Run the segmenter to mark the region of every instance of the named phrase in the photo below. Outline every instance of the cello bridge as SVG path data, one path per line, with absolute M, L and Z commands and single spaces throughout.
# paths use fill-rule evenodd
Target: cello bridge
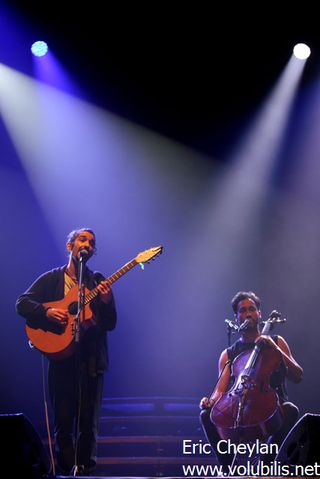
M 235 393 L 240 394 L 245 390 L 251 390 L 254 388 L 255 384 L 254 380 L 248 375 L 244 374 L 240 377 L 240 380 L 235 390 Z

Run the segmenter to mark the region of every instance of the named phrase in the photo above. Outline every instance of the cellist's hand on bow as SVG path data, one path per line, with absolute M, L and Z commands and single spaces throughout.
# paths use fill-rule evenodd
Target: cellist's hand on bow
M 200 409 L 208 409 L 212 407 L 215 401 L 214 400 L 207 397 L 203 397 L 201 400 L 199 405 Z

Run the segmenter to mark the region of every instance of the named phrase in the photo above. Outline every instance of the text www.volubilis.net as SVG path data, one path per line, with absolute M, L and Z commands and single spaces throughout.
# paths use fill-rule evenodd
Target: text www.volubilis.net
M 320 463 L 316 462 L 313 464 L 303 466 L 301 465 L 291 465 L 292 470 L 289 465 L 280 462 L 276 460 L 272 463 L 266 464 L 261 461 L 255 465 L 252 464 L 248 461 L 246 465 L 242 464 L 238 465 L 228 466 L 227 470 L 220 465 L 195 465 L 197 464 L 182 465 L 182 469 L 184 477 L 208 477 L 245 476 L 250 475 L 263 477 L 277 476 L 284 477 L 288 476 L 307 477 L 307 476 L 320 477 Z

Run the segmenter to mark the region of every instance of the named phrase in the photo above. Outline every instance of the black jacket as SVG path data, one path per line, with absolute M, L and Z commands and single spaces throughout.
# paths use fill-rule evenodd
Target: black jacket
M 25 318 L 29 327 L 47 329 L 48 320 L 45 314 L 47 309 L 41 304 L 60 300 L 64 298 L 64 276 L 66 265 L 47 272 L 38 277 L 32 285 L 28 288 L 26 292 L 19 296 L 16 302 L 16 309 L 17 313 Z M 81 358 L 85 361 L 89 361 L 93 373 L 103 372 L 108 366 L 107 332 L 115 329 L 117 317 L 114 298 L 112 294 L 112 299 L 110 303 L 106 304 L 102 301 L 98 297 L 91 302 L 90 306 L 98 323 L 86 331 L 81 340 Z M 104 277 L 101 273 L 90 271 L 86 266 L 84 277 L 85 287 L 90 290 L 94 289 Z

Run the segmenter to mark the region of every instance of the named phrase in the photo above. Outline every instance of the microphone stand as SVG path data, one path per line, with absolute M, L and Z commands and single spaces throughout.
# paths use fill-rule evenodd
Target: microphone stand
M 239 327 L 238 326 L 233 320 L 225 319 L 225 323 L 227 324 L 228 343 L 228 347 L 232 346 L 231 345 L 231 335 L 239 331 Z
M 84 265 L 84 256 L 79 254 L 78 282 L 78 304 L 77 313 L 75 319 L 75 339 L 76 347 L 78 350 L 78 345 L 80 341 L 80 332 L 81 314 L 82 312 L 83 318 L 81 319 L 85 319 L 84 316 L 85 311 L 84 310 L 84 286 L 83 282 L 84 270 L 83 263 Z
M 75 319 L 74 335 L 75 349 L 75 370 L 77 390 L 76 393 L 77 409 L 76 407 L 77 413 L 75 435 L 75 463 L 72 470 L 73 475 L 77 476 L 80 469 L 78 463 L 78 453 L 79 431 L 81 408 L 81 388 L 80 365 L 80 333 L 81 315 L 83 321 L 85 318 L 85 304 L 84 271 L 85 255 L 80 252 L 78 259 L 78 302 L 77 313 Z
M 229 348 L 231 345 L 231 336 L 233 332 L 232 329 L 232 327 L 228 325 L 227 330 L 228 346 Z

